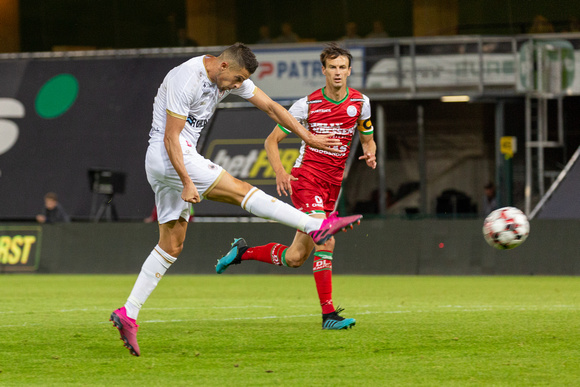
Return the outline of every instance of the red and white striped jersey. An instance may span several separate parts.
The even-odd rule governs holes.
[[[370,119],[371,114],[370,101],[367,96],[352,88],[348,88],[346,97],[340,101],[333,101],[326,96],[323,87],[294,103],[289,111],[305,128],[316,135],[333,133],[334,137],[340,139],[342,144],[336,147],[340,152],[334,153],[310,147],[303,142],[300,149],[300,153],[293,168],[304,168],[316,176],[339,186],[342,182],[346,160],[350,152],[351,142],[357,128],[364,134],[373,134],[373,127],[369,125],[368,127],[358,126],[358,121]],[[291,132],[279,126],[286,134]]]

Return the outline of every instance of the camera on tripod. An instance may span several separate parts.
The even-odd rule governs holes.
[[[114,195],[124,193],[126,177],[125,173],[113,171],[109,169],[98,168],[88,169],[88,174],[90,187],[90,191],[93,193],[93,197],[91,209],[91,220],[98,222],[103,218],[108,221],[119,220],[113,200]],[[99,200],[105,196],[99,207]]]

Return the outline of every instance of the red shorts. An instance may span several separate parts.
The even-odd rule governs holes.
[[[291,174],[299,180],[291,182],[292,189],[292,193],[291,197],[293,205],[299,210],[308,214],[325,212],[327,215],[335,209],[335,205],[340,191],[340,185],[335,185],[330,183],[315,176],[302,168],[293,168]]]

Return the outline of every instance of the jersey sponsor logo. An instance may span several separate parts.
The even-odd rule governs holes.
[[[208,119],[200,120],[195,117],[191,115],[186,119],[186,122],[191,126],[197,128],[203,128],[209,121]]]
[[[308,149],[311,151],[330,156],[339,157],[343,157],[345,156],[348,149],[349,148],[345,145],[341,145],[343,146],[336,146],[332,148],[339,150],[339,153],[332,152],[318,149],[308,146]]]
[[[318,110],[314,110],[310,112],[311,114],[316,113],[322,113],[331,112],[331,109],[316,109]]]
[[[357,115],[358,111],[356,107],[352,105],[347,107],[347,114],[351,117],[355,117]]]
[[[364,102],[364,98],[351,98],[350,101],[355,102]]]
[[[314,131],[319,134],[333,134],[336,136],[350,136],[354,134],[355,127],[347,128],[343,128],[340,126],[344,123],[310,123],[309,127]]]
[[[323,102],[323,101],[319,99],[320,100],[313,100],[305,102],[308,104],[321,103]]]

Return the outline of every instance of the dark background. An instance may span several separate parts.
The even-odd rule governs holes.
[[[186,27],[186,0],[167,0],[163,1],[141,0],[20,0],[20,11],[21,51],[50,51],[55,46],[93,46],[99,48],[139,48],[176,46],[177,29]],[[381,20],[391,37],[413,36],[413,1],[386,0],[380,1],[368,0],[327,2],[306,0],[283,1],[267,0],[241,1],[227,2],[235,4],[235,20],[222,21],[236,24],[236,40],[251,44],[258,40],[258,29],[260,25],[269,25],[273,37],[280,35],[280,25],[286,21],[291,22],[295,31],[300,37],[321,41],[337,40],[344,35],[344,24],[349,21],[357,22],[359,35],[364,36],[370,32],[374,20]],[[542,14],[554,25],[556,32],[566,29],[570,17],[580,18],[580,2],[573,0],[550,2],[539,0],[516,1],[512,0],[471,0],[458,2],[458,25],[438,32],[445,35],[454,34],[517,34],[526,33],[535,15]]]

